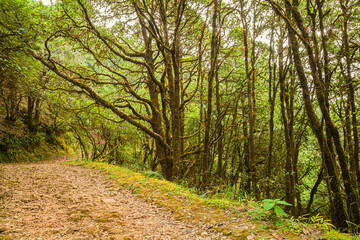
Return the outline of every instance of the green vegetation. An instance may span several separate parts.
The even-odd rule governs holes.
[[[62,133],[50,132],[47,133],[44,129],[41,129],[35,133],[28,132],[26,126],[19,120],[13,123],[3,123],[0,136],[0,163],[11,162],[26,162],[42,160],[54,155],[70,154],[72,150],[68,145]]]
[[[286,217],[288,216],[281,207],[282,206],[290,206],[292,205],[288,203],[279,199],[274,199],[276,200],[270,199],[266,199],[264,200],[263,201],[263,212],[271,211],[272,214],[281,217]]]

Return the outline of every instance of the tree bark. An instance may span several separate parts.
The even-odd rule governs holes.
[[[212,18],[212,28],[211,47],[210,64],[210,68],[208,76],[207,110],[205,118],[205,129],[204,144],[204,148],[202,166],[203,167],[202,172],[202,188],[204,189],[207,187],[209,178],[210,156],[210,141],[211,141],[210,137],[212,114],[212,108],[213,86],[213,80],[216,75],[217,67],[218,43],[219,39],[218,26],[217,22],[220,0],[215,0],[214,2]]]
[[[344,2],[343,0],[340,0],[341,10],[342,8],[343,24],[343,34],[342,39],[343,37],[344,52],[346,64],[346,73],[345,77],[348,90],[348,101],[350,105],[350,112],[352,128],[352,132],[353,136],[352,135],[353,142],[352,140],[353,150],[350,159],[350,171],[354,182],[353,185],[360,185],[360,180],[359,157],[359,142],[357,121],[357,117],[356,110],[357,112],[355,101],[355,91],[352,76],[350,48],[349,44],[348,27],[348,17],[349,19],[348,6],[344,5],[349,3],[348,1]],[[359,186],[357,190],[359,193]]]

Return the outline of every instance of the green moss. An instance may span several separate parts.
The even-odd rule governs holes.
[[[324,234],[324,235],[321,239],[338,240],[360,240],[360,236],[352,236],[348,234],[340,233],[339,231],[335,230],[331,230]]]

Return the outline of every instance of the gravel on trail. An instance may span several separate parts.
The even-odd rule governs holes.
[[[174,220],[168,212],[142,199],[138,198],[129,191],[119,188],[113,180],[107,179],[103,174],[96,170],[73,166],[64,165],[65,157],[57,157],[50,160],[34,163],[22,163],[0,164],[0,239],[27,240],[43,240],[62,239],[66,240],[79,239],[115,240],[126,239],[149,239],[154,240],[179,239],[183,240],[212,239],[228,239],[227,237],[214,231],[187,223]]]

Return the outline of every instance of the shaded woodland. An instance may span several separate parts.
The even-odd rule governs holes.
[[[355,224],[360,225],[359,119],[360,17],[360,2],[356,0],[227,0],[174,0],[170,1],[158,0],[57,0],[51,6],[29,0],[1,0],[0,6],[0,104],[6,122],[24,121],[30,134],[36,135],[40,127],[49,131],[63,131],[71,135],[76,146],[84,158],[128,166],[141,170],[147,169],[158,173],[168,180],[177,182],[207,194],[230,194],[234,199],[253,198],[259,201],[263,199],[282,199],[291,204],[286,210],[294,216],[309,216],[320,213],[330,218],[335,226],[345,230]],[[42,124],[40,119],[46,119],[47,124]]]

